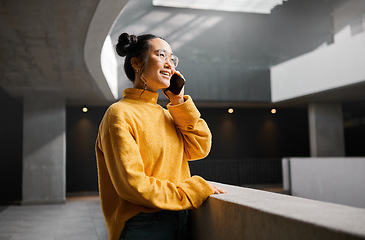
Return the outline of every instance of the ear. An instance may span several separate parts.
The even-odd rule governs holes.
[[[140,69],[142,64],[142,62],[136,57],[132,57],[130,61],[131,61],[131,64],[134,69]]]

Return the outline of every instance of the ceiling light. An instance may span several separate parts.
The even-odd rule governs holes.
[[[211,10],[225,11],[234,12],[247,12],[254,13],[269,14],[274,7],[278,5],[282,5],[285,0],[153,0],[153,5],[157,6],[184,8]]]

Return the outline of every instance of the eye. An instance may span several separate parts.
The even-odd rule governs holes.
[[[162,51],[159,51],[159,57],[161,57],[165,58],[166,57],[166,53]]]
[[[174,55],[171,56],[171,61],[175,66],[176,67],[178,63],[178,57]]]

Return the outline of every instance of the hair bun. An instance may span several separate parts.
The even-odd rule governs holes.
[[[123,33],[119,36],[118,41],[118,42],[116,46],[116,51],[118,55],[123,57],[129,54],[133,49],[133,48],[137,43],[137,37],[134,35],[130,35],[127,33]]]

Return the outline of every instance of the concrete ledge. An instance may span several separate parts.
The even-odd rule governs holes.
[[[228,194],[218,195],[213,195],[206,201],[202,207],[192,213],[193,228],[193,238],[197,240],[203,240],[207,239],[211,240],[242,239],[248,240],[252,239],[259,240],[312,239],[327,239],[331,240],[336,239],[365,239],[365,209],[357,208],[307,199],[274,193],[251,189],[216,183],[211,183],[227,190]]]

